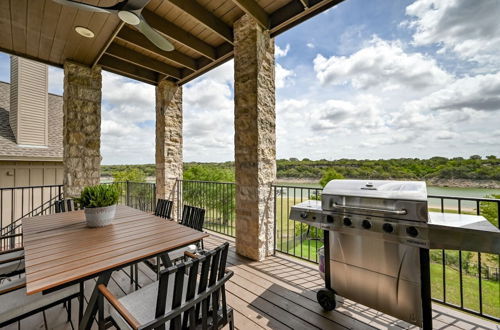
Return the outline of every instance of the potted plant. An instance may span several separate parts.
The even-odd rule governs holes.
[[[116,205],[119,198],[119,191],[115,185],[109,185],[102,184],[98,185],[85,187],[81,193],[81,197],[74,200],[83,207],[88,228],[89,227],[102,227],[110,224],[114,218],[116,210]]]

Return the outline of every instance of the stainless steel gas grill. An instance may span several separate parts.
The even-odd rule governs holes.
[[[427,206],[427,192],[425,182],[390,181],[334,180],[327,184],[322,193],[321,201],[309,200],[292,207],[290,218],[319,228],[324,229],[325,253],[325,289],[318,291],[318,302],[327,310],[335,309],[335,294],[339,295],[426,329],[432,329],[432,317],[430,287],[429,248],[439,248],[493,253],[500,254],[500,231],[481,216],[429,213]]]

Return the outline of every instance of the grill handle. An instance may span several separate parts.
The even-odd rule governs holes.
[[[341,205],[334,203],[333,203],[332,207],[336,209],[342,209],[358,211],[363,211],[380,212],[392,214],[401,215],[406,215],[407,213],[407,209],[397,210],[380,209],[374,208],[369,208],[353,206],[349,206]]]

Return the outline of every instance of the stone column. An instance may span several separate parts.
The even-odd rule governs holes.
[[[101,92],[102,80],[100,67],[91,68],[68,61],[64,63],[63,127],[64,194],[65,198],[79,197],[81,190],[86,186],[100,184],[100,165],[101,161],[100,148],[101,108]]]
[[[174,220],[177,216],[176,193],[176,179],[182,179],[183,171],[183,161],[182,150],[183,146],[182,127],[183,116],[182,109],[182,87],[178,86],[174,82],[162,80],[156,88],[156,180],[157,198],[164,198],[174,201],[172,213]]]
[[[271,186],[276,176],[275,96],[275,76],[274,39],[270,38],[269,31],[263,30],[249,15],[245,15],[234,24],[234,59],[235,67],[234,71],[235,79],[234,91],[235,95],[235,151],[236,189],[236,247],[237,253],[255,260],[261,260],[273,253],[274,245],[274,198]]]

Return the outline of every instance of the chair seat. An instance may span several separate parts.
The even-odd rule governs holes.
[[[119,299],[119,301],[132,315],[141,325],[145,324],[155,319],[156,304],[158,293],[158,289],[159,281],[156,281]],[[114,308],[111,308],[110,314],[121,330],[122,329],[132,329],[128,324]],[[170,311],[171,307],[174,288],[174,276],[170,277],[168,282],[166,312]],[[185,300],[188,278],[185,274],[183,289],[182,301]],[[166,325],[166,328],[169,329],[169,321]]]
[[[0,265],[0,275],[6,275],[18,273],[23,271],[25,267],[24,259],[20,259],[22,260],[17,260],[13,261],[3,264]]]
[[[27,296],[25,287],[19,289],[2,295],[0,297],[3,302],[9,302],[0,304],[0,324],[32,312],[67,298],[78,295],[79,291],[79,285],[75,285],[47,294],[38,293]],[[24,282],[24,278],[14,279],[11,281],[4,281],[0,286],[0,290],[3,290],[4,285],[12,286],[14,281],[21,281],[17,284]]]
[[[189,252],[194,253],[197,251],[197,246],[193,244],[188,246],[174,250],[168,253],[169,258],[172,262],[173,261],[182,257],[183,257],[185,252]],[[151,258],[147,261],[151,264],[156,266],[157,260],[156,258]]]
[[[191,245],[174,250],[168,253],[169,258],[173,261],[174,260],[178,259],[184,256],[184,253],[187,252],[195,253],[197,249],[197,245],[193,244]]]
[[[16,251],[8,252],[7,252],[0,254],[0,263],[4,261],[9,260],[15,258],[23,257],[24,255],[24,250],[14,250]]]

